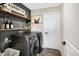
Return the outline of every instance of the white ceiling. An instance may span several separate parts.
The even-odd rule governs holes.
[[[58,6],[62,4],[58,3],[22,3],[30,9],[33,10],[45,8]]]

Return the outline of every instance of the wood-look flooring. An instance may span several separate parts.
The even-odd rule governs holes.
[[[40,56],[61,56],[61,52],[59,50],[46,48],[44,49],[43,50],[40,54],[37,55]]]

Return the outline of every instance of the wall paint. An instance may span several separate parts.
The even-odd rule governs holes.
[[[61,7],[60,9],[61,5],[60,5],[56,7],[51,7],[42,9],[34,10],[32,11],[31,16],[38,16],[39,15],[43,17],[43,15],[44,13],[53,12],[59,11],[60,13]],[[31,31],[35,31],[42,32],[43,30],[43,24],[31,24]]]
[[[69,4],[67,3],[67,4],[64,4],[64,40],[69,41],[76,49],[79,50],[79,3],[71,3],[71,4]],[[79,54],[77,54],[75,53],[75,50],[73,50],[73,48],[70,48],[67,43],[65,47],[64,55],[78,55],[79,56]],[[68,52],[68,51],[71,51],[71,52]],[[68,49],[69,47],[70,49]],[[65,42],[68,43],[68,42]],[[70,54],[73,53],[73,54]],[[67,48],[66,48],[67,47]],[[68,50],[67,49],[68,49]],[[72,49],[72,50],[71,49]]]

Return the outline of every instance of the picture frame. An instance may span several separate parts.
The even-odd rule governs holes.
[[[42,24],[43,22],[42,16],[38,15],[39,16],[32,16],[32,18],[31,23],[34,24]]]

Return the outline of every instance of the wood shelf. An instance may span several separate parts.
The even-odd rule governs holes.
[[[12,12],[10,12],[4,9],[0,8],[0,12],[5,13],[3,14],[8,14],[16,17],[28,20],[29,20],[31,19],[27,19],[27,17],[22,16],[17,13],[16,14]]]
[[[31,28],[25,29],[21,29],[23,28],[18,29],[17,28],[13,29],[0,29],[0,32],[5,31],[18,31],[25,30],[29,30]]]
[[[28,26],[32,23],[30,23],[31,21],[31,20],[32,19],[28,18],[29,14],[27,15],[14,11],[14,10],[7,7],[3,5],[0,5],[0,12],[4,14],[8,15],[19,18],[26,20],[25,23],[26,21],[26,26]],[[19,31],[24,30],[22,31],[26,30],[30,30],[31,29],[27,27],[23,28],[22,27],[20,28],[8,29],[0,29],[0,33],[2,31]],[[25,28],[26,28],[26,29],[25,30]],[[28,23],[28,22],[29,22],[29,23]]]

